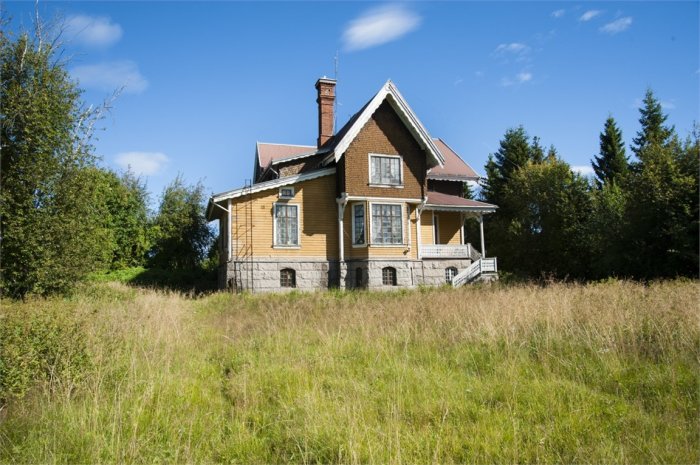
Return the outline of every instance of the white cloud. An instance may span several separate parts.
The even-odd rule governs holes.
[[[120,25],[112,22],[109,17],[78,15],[68,16],[65,25],[65,33],[67,37],[88,46],[95,47],[104,47],[112,45],[121,39],[123,32]]]
[[[564,16],[565,12],[565,10],[563,9],[560,9],[553,11],[551,14],[552,17],[557,18]]]
[[[124,169],[131,169],[135,174],[148,176],[156,174],[162,170],[170,160],[164,153],[158,152],[135,152],[125,152],[117,154],[115,158],[117,165]]]
[[[457,86],[463,83],[464,80],[461,78],[459,78],[454,81],[454,86]]]
[[[493,53],[500,55],[509,54],[521,55],[530,52],[530,47],[525,44],[521,43],[504,43],[498,45]]]
[[[523,84],[532,81],[533,77],[532,73],[528,71],[523,71],[512,77],[505,77],[501,78],[500,85],[503,87],[508,87],[512,86],[516,84]]]
[[[585,12],[580,16],[579,21],[587,22],[598,16],[602,13],[600,10],[589,10]]]
[[[591,165],[573,165],[575,166],[571,166],[571,170],[574,172],[579,174],[583,176],[592,176],[594,175],[594,171]]]
[[[419,15],[402,5],[388,5],[377,8],[371,9],[358,18],[351,21],[347,26],[343,34],[344,46],[346,50],[360,50],[380,45],[395,40],[416,29],[420,24],[422,19]]]
[[[109,92],[124,87],[124,92],[137,94],[143,92],[148,86],[148,81],[140,72],[136,63],[128,60],[107,62],[90,65],[84,65],[78,66],[70,70],[71,75],[78,80],[81,86]]]
[[[528,72],[521,72],[516,75],[516,79],[520,82],[522,83],[526,82],[531,81],[533,76],[532,73]]]
[[[676,106],[674,102],[670,101],[660,101],[659,103],[664,110],[671,110],[676,108]]]
[[[599,29],[601,32],[613,35],[624,31],[628,29],[632,25],[633,21],[633,17],[624,17],[611,22],[606,24]]]

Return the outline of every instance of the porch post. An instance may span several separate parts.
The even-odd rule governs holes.
[[[481,248],[481,252],[482,258],[486,258],[485,242],[484,235],[483,218],[483,214],[480,214],[478,218],[479,223],[480,227],[480,234]]]
[[[427,202],[427,197],[424,197],[421,202],[416,209],[416,214],[417,218],[416,225],[417,229],[416,233],[417,243],[417,256],[418,260],[422,260],[422,250],[421,219],[422,213],[424,209]]]

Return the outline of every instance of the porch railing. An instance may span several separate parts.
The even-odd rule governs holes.
[[[421,256],[424,258],[470,258],[473,262],[481,258],[480,252],[469,243],[462,245],[421,245]]]
[[[497,262],[496,258],[483,258],[478,260],[477,260],[466,269],[457,275],[452,280],[452,287],[458,287],[472,281],[485,273],[497,273]]]

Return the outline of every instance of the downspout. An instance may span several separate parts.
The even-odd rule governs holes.
[[[344,212],[348,201],[346,192],[341,193],[341,197],[336,199],[338,206],[338,223],[339,245],[339,262],[342,263],[344,262],[344,225],[343,227],[344,219]]]

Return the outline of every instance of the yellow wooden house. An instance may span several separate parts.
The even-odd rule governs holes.
[[[479,279],[494,279],[497,275],[496,259],[486,257],[483,223],[484,216],[495,211],[497,206],[463,198],[464,184],[480,179],[475,171],[441,139],[432,138],[392,82],[388,81],[340,130],[334,132],[335,80],[323,78],[316,82],[319,135],[315,146],[257,143],[252,184],[212,196],[207,209],[208,218],[219,222],[220,240],[220,286],[253,292],[276,291],[288,289],[321,289],[331,287],[385,289],[423,285],[459,285]],[[479,221],[481,227],[478,243],[470,244],[465,236],[465,221]]]

